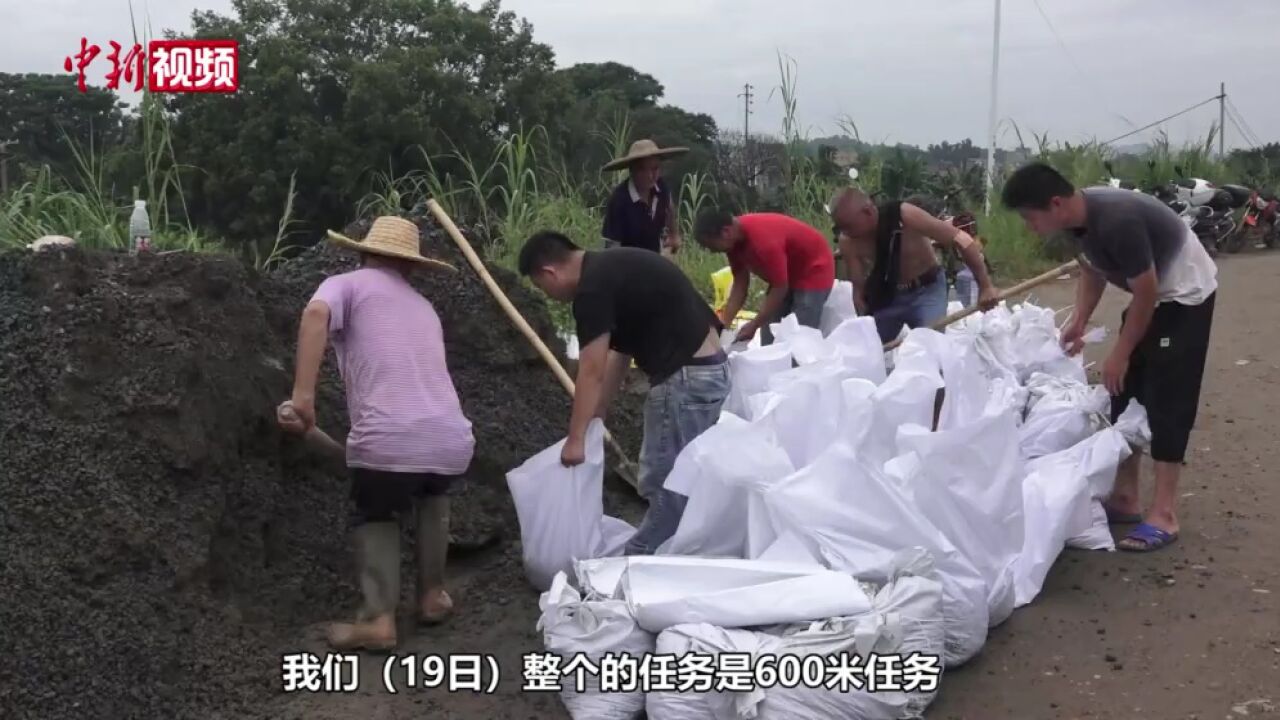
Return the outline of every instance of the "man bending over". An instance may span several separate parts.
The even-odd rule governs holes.
[[[891,201],[877,207],[863,191],[847,187],[831,202],[831,215],[839,235],[839,242],[850,282],[854,285],[855,305],[860,315],[874,316],[882,343],[896,339],[904,326],[912,328],[929,326],[946,316],[947,286],[945,272],[932,248],[934,242],[946,248],[957,247],[979,287],[979,305],[988,310],[997,304],[999,292],[989,277],[980,247],[968,233],[910,203]]]

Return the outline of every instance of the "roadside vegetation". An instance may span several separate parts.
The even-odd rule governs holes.
[[[588,247],[598,247],[603,202],[624,173],[602,174],[597,168],[641,136],[692,150],[668,166],[667,177],[677,192],[684,246],[674,260],[710,298],[712,273],[725,264],[692,241],[692,223],[699,210],[718,204],[736,211],[783,211],[830,233],[824,206],[848,178],[835,152],[852,150],[860,188],[887,197],[930,196],[953,210],[973,209],[999,283],[1009,282],[1047,267],[1060,258],[997,203],[983,215],[983,151],[968,141],[921,148],[864,143],[852,118],[836,119],[840,135],[809,138],[796,91],[799,67],[779,53],[777,86],[769,98],[784,108],[781,136],[744,138],[696,114],[660,102],[664,90],[655,78],[614,62],[557,69],[550,49],[534,41],[531,27],[492,2],[475,11],[449,2],[416,6],[423,27],[462,27],[455,47],[398,47],[395,7],[389,0],[372,0],[358,19],[368,30],[363,54],[333,55],[354,24],[336,19],[332,0],[237,0],[235,16],[194,15],[195,35],[241,39],[242,91],[230,97],[145,95],[136,110],[126,109],[109,91],[76,92],[71,76],[0,75],[0,92],[7,98],[0,122],[21,138],[0,199],[0,249],[22,246],[43,235],[67,235],[92,248],[126,248],[131,202],[146,199],[157,249],[231,253],[260,268],[278,263],[358,216],[411,211],[429,197],[437,199],[460,223],[477,230],[489,260],[512,268],[521,242],[538,229],[557,228]],[[1160,136],[1143,156],[1115,157],[1108,147],[1093,142],[1077,144],[1036,136],[1028,155],[1050,162],[1081,186],[1105,179],[1109,160],[1120,177],[1147,188],[1177,178],[1177,170],[1214,181],[1274,186],[1271,158],[1280,159],[1280,144],[1218,159],[1212,129],[1203,142],[1177,148]],[[325,66],[318,65],[316,48],[329,48]]]

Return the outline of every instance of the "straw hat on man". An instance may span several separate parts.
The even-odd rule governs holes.
[[[602,232],[606,247],[620,246],[647,249],[656,252],[677,252],[681,243],[676,208],[672,200],[672,194],[661,176],[662,161],[688,152],[688,148],[682,147],[663,148],[651,139],[641,139],[633,143],[626,154],[611,161],[601,169],[606,172],[627,168],[629,177],[614,188],[606,206]]]
[[[340,247],[357,251],[362,254],[362,265],[391,266],[406,272],[418,266],[423,266],[456,272],[455,268],[447,263],[421,255],[418,227],[410,221],[396,216],[384,216],[376,219],[364,239],[357,241],[331,230],[327,234],[331,242]],[[375,258],[371,264],[370,256]]]

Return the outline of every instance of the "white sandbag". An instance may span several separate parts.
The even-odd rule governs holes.
[[[1016,425],[1022,426],[1024,414],[1029,398],[1029,394],[1026,388],[1010,378],[1004,377],[998,377],[990,380],[987,386],[987,402],[982,414],[999,414],[1003,412],[1012,412]]]
[[[1033,461],[1028,466],[1049,475],[1055,474],[1060,477],[1070,475],[1082,477],[1089,495],[1091,524],[1067,539],[1067,547],[1090,550],[1115,550],[1114,541],[1102,502],[1112,491],[1119,464],[1131,455],[1134,447],[1145,447],[1150,438],[1145,409],[1138,402],[1132,402],[1113,427],[1099,432],[1067,450]]]
[[[788,566],[754,560],[668,557],[629,558],[621,579],[623,594],[633,615],[643,628],[657,633],[674,625],[690,622],[705,622],[722,627],[746,627],[803,621],[865,612],[870,609],[870,599],[851,575],[818,567]]]
[[[682,450],[665,484],[665,488],[686,495],[688,502],[676,532],[656,552],[661,555],[694,555],[712,557],[752,557],[772,544],[776,538],[760,497],[761,490],[775,480],[792,474],[793,466],[769,429],[751,424],[731,414],[723,414],[717,424],[699,436]]]
[[[842,280],[837,280],[834,285],[825,302],[822,311],[819,324],[819,328],[823,336],[830,336],[834,330],[847,320],[858,318],[853,298],[854,289],[852,283]]]
[[[782,635],[780,654],[830,655],[842,652],[856,653],[865,659],[868,653],[909,657],[914,654],[936,658],[939,671],[945,644],[942,614],[942,588],[927,552],[916,548],[896,554],[891,580],[874,596],[872,613],[852,618],[836,618]],[[887,690],[839,692],[828,688],[812,689],[802,685],[792,688],[779,686],[767,691],[761,710],[761,718],[845,718],[852,720],[871,718],[920,718],[937,695],[937,690],[908,692]]]
[[[988,591],[980,573],[924,515],[902,487],[843,443],[837,443],[814,463],[773,486],[765,495],[765,502],[780,532],[790,531],[810,545],[815,554],[833,569],[848,572],[863,580],[888,575],[897,551],[905,547],[922,546],[935,558],[946,596],[944,608],[947,641],[946,658],[948,667],[958,666],[978,652],[985,641],[988,619]]]
[[[738,587],[746,576],[750,582],[763,582],[806,575],[827,570],[810,552],[797,561],[776,562],[727,558],[705,558],[674,556],[637,556],[598,558],[575,563],[575,574],[584,594],[595,597],[623,597],[621,582],[624,573],[629,565],[644,565],[659,569],[654,572],[666,572],[665,568],[677,568],[673,572],[683,575],[693,571],[687,568],[715,567],[715,582],[725,583],[724,587]]]
[[[988,382],[983,372],[984,366],[972,346],[937,331],[927,328],[912,329],[900,349],[900,355],[895,368],[914,370],[927,374],[939,373],[946,385],[937,428],[943,430],[971,423],[984,414],[989,402]]]
[[[979,417],[975,421],[951,430],[930,433],[917,426],[900,428],[898,445],[916,459],[914,472],[909,473],[907,483],[912,500],[925,516],[981,574],[988,587],[987,603],[990,627],[994,627],[1008,618],[1015,605],[1014,565],[1023,545],[1022,479],[1025,473],[1017,442],[1016,426],[1011,413]]]
[[[835,358],[835,348],[825,341],[821,330],[801,325],[795,315],[791,313],[779,323],[770,325],[770,329],[776,339],[787,344],[796,363],[800,365],[806,365]]]
[[[636,528],[628,522],[612,516],[604,515],[601,520],[601,542],[597,553],[597,557],[608,557],[621,555],[624,551],[627,543],[636,532]]]
[[[1118,461],[1114,453],[1092,453],[1097,445],[1113,445],[1118,434],[1105,430],[1067,450],[1039,458],[1028,463],[1028,474],[1023,483],[1025,532],[1023,548],[1015,567],[1017,607],[1028,604],[1039,594],[1050,568],[1066,545],[1068,539],[1088,533],[1093,524],[1091,488],[1087,468],[1093,466],[1096,473],[1106,475],[1108,464],[1112,481]]]
[[[831,442],[843,442],[852,447],[861,447],[872,426],[875,410],[874,396],[877,389],[876,385],[865,379],[855,377],[844,380],[841,384],[841,395],[843,402],[836,434]]]
[[[762,552],[752,558],[766,562],[812,564],[821,566],[819,560],[804,542],[792,532],[784,532]]]
[[[897,429],[904,425],[913,424],[932,429],[938,390],[944,386],[940,373],[917,370],[914,359],[910,359],[907,367],[895,367],[884,383],[878,386],[872,397],[873,415],[870,429],[866,434],[861,445],[857,446],[858,453],[874,466],[879,466],[901,453],[897,446]]]
[[[755,710],[767,692],[752,680],[750,688],[736,691],[711,689],[705,692],[700,686],[681,692],[666,688],[652,688],[646,697],[645,709],[648,720],[734,720],[761,717]],[[720,628],[707,624],[682,624],[668,629],[658,635],[655,647],[656,656],[682,657],[732,654],[749,656],[748,667],[754,667],[757,658],[777,655],[780,644],[779,638],[749,630]]]
[[[537,627],[542,633],[546,650],[559,656],[563,665],[579,654],[585,655],[597,668],[606,655],[627,656],[639,661],[653,653],[655,645],[654,635],[641,629],[630,615],[625,602],[614,600],[585,600],[570,586],[564,573],[557,573],[548,592],[540,596],[539,605],[542,612]],[[616,688],[601,689],[600,675],[592,673],[584,673],[584,687],[577,687],[573,678],[562,678],[560,697],[573,720],[631,720],[639,716],[645,705],[645,694],[640,689],[618,692]]]
[[[1090,386],[1037,372],[1029,379],[1027,387],[1030,394],[1029,407],[1025,422],[1019,430],[1021,451],[1024,458],[1033,459],[1068,449],[1090,436],[1105,426],[1110,397],[1102,386]]]
[[[731,413],[748,420],[752,419],[748,401],[753,396],[766,390],[771,376],[792,368],[791,349],[784,343],[775,341],[772,345],[753,348],[730,355],[729,360],[731,379],[730,393],[723,407],[723,412]]]
[[[755,396],[752,411],[755,424],[770,429],[796,469],[813,461],[836,437],[841,422],[844,403],[842,384],[848,375],[847,368],[837,363],[823,361],[782,373],[771,379],[768,393]]]
[[[609,542],[604,537],[602,492],[604,460],[603,440],[604,426],[599,419],[592,421],[586,435],[586,458],[584,463],[572,468],[565,467],[559,462],[565,439],[544,450],[507,474],[507,482],[516,509],[521,535],[523,564],[529,581],[540,590],[548,589],[556,572],[571,571],[575,560],[592,558],[616,549],[618,538],[627,533],[615,518],[609,520]]]
[[[888,572],[880,589],[873,598],[873,611],[885,613],[898,613],[904,621],[901,651],[905,653],[916,652],[927,655],[940,656],[945,652],[945,631],[943,621],[943,590],[933,557],[923,547],[908,547],[896,553],[889,563]]]
[[[629,561],[642,556],[610,556],[575,562],[574,573],[578,586],[585,597],[596,599],[622,599],[621,577]]]
[[[926,552],[917,549],[899,554],[895,561],[907,560],[912,566],[894,566],[888,583],[875,595],[873,611],[856,616],[835,618],[755,632],[728,630],[704,624],[681,624],[659,634],[656,652],[681,656],[692,652],[721,658],[731,653],[748,655],[750,668],[766,662],[776,668],[783,657],[794,656],[802,667],[808,657],[832,657],[844,652],[865,659],[869,654],[910,656],[915,653],[937,657],[942,652],[941,590]],[[780,684],[748,691],[673,692],[661,691],[650,692],[645,709],[652,720],[689,720],[694,718],[787,720],[811,718],[859,720],[920,717],[937,692],[910,692],[845,688],[786,687]]]
[[[1116,549],[1105,507],[1100,500],[1092,500],[1090,504],[1090,511],[1091,523],[1089,528],[1067,540],[1066,547],[1083,550],[1112,552]]]
[[[877,384],[884,382],[887,372],[883,348],[874,319],[868,316],[848,319],[835,328],[827,337],[827,342],[834,349],[837,359],[850,371],[850,376],[864,379]]]

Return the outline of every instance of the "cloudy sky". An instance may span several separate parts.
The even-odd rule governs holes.
[[[712,115],[721,127],[742,128],[742,85],[754,85],[752,129],[777,133],[782,122],[777,53],[794,58],[798,75],[798,109],[802,126],[813,136],[837,132],[837,117],[852,117],[864,140],[921,144],[970,137],[980,143],[987,131],[994,0],[504,0],[503,6],[531,20],[537,39],[554,47],[560,64],[614,60],[652,74],[665,85],[667,102]],[[1221,81],[1245,124],[1264,141],[1280,138],[1280,1],[1261,0],[1003,0],[998,116],[1017,124],[1030,144],[1032,132],[1048,132],[1052,140],[1110,139],[1215,95]],[[127,0],[0,0],[0,72],[61,72],[62,58],[78,49],[81,35],[104,47],[111,38],[123,43],[131,36]],[[231,0],[136,0],[155,28],[186,28],[192,8],[229,11]],[[1216,102],[1163,125],[1176,142],[1202,137],[1217,117]],[[1245,146],[1247,142],[1228,119],[1228,145]],[[1002,123],[1001,146],[1017,145],[1010,122]],[[1150,130],[1120,144],[1150,139]]]

